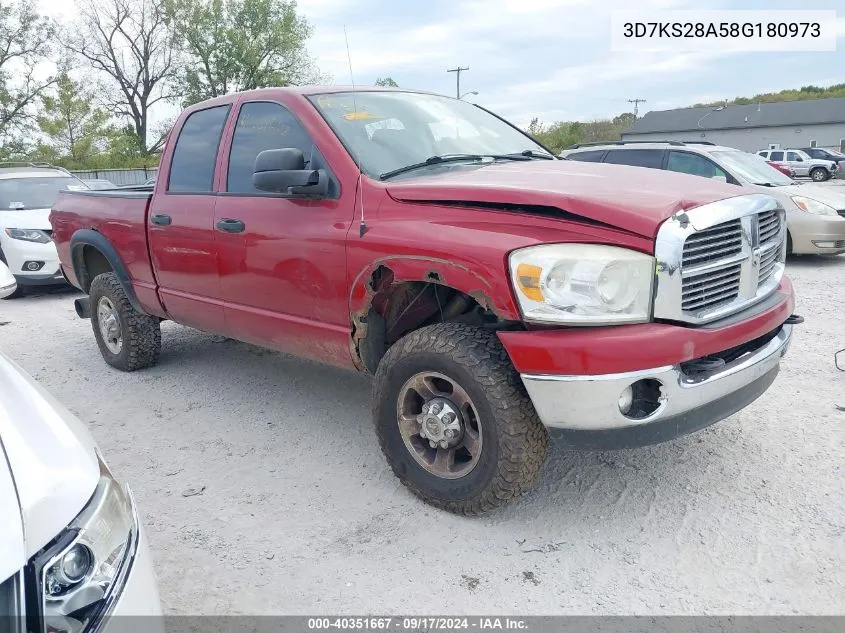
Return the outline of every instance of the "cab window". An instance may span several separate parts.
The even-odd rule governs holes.
[[[248,102],[241,106],[233,136],[229,159],[227,182],[227,191],[234,193],[261,193],[252,185],[252,177],[256,158],[260,152],[271,149],[292,148],[301,150],[308,166],[314,145],[310,137],[297,119],[288,110],[277,103],[269,102]]]

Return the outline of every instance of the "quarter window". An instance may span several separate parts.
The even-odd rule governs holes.
[[[605,151],[606,150],[590,150],[592,151],[574,152],[565,156],[569,160],[581,161],[588,162],[600,162],[601,158]]]
[[[610,150],[604,161],[605,163],[636,166],[659,169],[662,167],[663,155],[663,150],[645,149],[632,149],[628,150]]]
[[[237,193],[261,193],[252,184],[255,160],[260,152],[271,149],[295,148],[303,152],[307,165],[311,158],[313,143],[307,133],[297,119],[286,109],[277,103],[267,102],[249,102],[241,106],[233,137],[230,153],[227,182],[227,191]]]
[[[171,161],[168,189],[171,192],[208,192],[212,190],[218,148],[222,132],[229,110],[229,106],[220,106],[193,112],[186,120],[179,134]]]

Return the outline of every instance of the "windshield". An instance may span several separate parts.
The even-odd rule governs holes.
[[[838,158],[845,158],[845,154],[840,151],[832,149],[828,149],[827,152],[832,155]]]
[[[79,190],[88,188],[80,181],[74,177],[33,177],[0,179],[0,210],[13,210],[46,209],[51,208],[57,197],[60,190]]]
[[[767,163],[765,159],[759,156],[739,151],[715,151],[710,153],[713,158],[718,161],[720,165],[730,171],[734,176],[753,184],[775,186],[783,186],[795,184],[791,179]]]
[[[464,101],[440,96],[407,92],[377,92],[360,91],[312,96],[310,100],[328,122],[367,175],[376,177],[407,166],[423,162],[432,157],[458,154],[485,155],[519,154],[528,150],[549,157],[548,152],[526,135],[478,107]]]

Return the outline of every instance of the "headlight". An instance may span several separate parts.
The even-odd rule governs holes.
[[[32,564],[42,597],[41,612],[44,632],[82,633],[93,628],[109,612],[125,581],[137,543],[138,529],[130,492],[116,481],[101,460],[101,477],[94,495],[89,503],[52,546],[37,554]]]
[[[50,236],[43,230],[33,229],[5,228],[5,233],[11,238],[26,241],[41,243],[49,243],[51,240]]]
[[[650,319],[655,262],[653,257],[627,249],[610,246],[583,244],[558,244],[531,247],[515,251],[510,255],[509,262],[512,281],[523,316],[528,321],[578,325],[595,325],[646,322]]]
[[[831,215],[838,216],[837,212],[834,208],[810,198],[808,198],[801,196],[792,196],[793,202],[803,211],[814,214],[821,215]]]

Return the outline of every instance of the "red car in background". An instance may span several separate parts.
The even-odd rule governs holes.
[[[791,178],[795,178],[795,173],[793,169],[787,165],[767,160],[766,162],[771,166]]]

